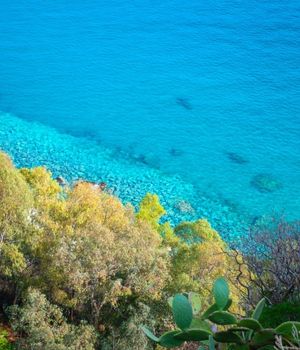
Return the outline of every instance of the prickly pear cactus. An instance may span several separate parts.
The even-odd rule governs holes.
[[[181,346],[185,342],[199,342],[199,350],[202,350],[204,346],[210,350],[215,350],[217,344],[225,344],[229,350],[270,350],[275,349],[275,345],[276,337],[281,337],[284,344],[291,346],[295,341],[295,333],[300,333],[300,322],[286,322],[282,324],[275,329],[264,329],[259,320],[262,312],[265,306],[265,299],[262,299],[257,305],[251,317],[239,319],[229,311],[232,302],[227,281],[223,278],[220,278],[215,281],[213,288],[214,304],[201,314],[201,298],[197,293],[178,294],[168,300],[169,303],[172,308],[173,318],[176,325],[175,329],[165,333],[158,338],[145,326],[141,327],[147,337],[164,348],[172,348]],[[222,326],[222,330],[218,331],[218,326]]]

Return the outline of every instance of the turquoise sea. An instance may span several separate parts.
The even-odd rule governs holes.
[[[45,164],[55,176],[62,175],[70,181],[83,178],[93,181],[106,181],[110,189],[124,200],[137,204],[146,192],[157,192],[168,212],[168,218],[174,223],[184,219],[207,217],[225,238],[235,240],[246,232],[248,226],[262,216],[275,212],[284,213],[290,219],[300,218],[300,5],[299,0],[206,0],[164,0],[109,0],[72,1],[0,0],[0,148],[10,153],[19,167]]]

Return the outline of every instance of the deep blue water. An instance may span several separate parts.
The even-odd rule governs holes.
[[[0,110],[11,113],[0,117],[0,147],[11,153],[19,166],[28,166],[43,162],[56,174],[60,171],[71,178],[83,176],[93,179],[105,179],[113,186],[118,187],[122,198],[137,201],[146,191],[157,191],[164,200],[171,217],[174,209],[177,219],[186,217],[181,210],[176,213],[176,201],[187,200],[193,202],[194,216],[206,216],[222,230],[230,222],[231,229],[236,219],[224,219],[224,210],[251,221],[254,217],[270,213],[274,210],[284,211],[289,218],[299,218],[300,194],[300,4],[298,0],[240,1],[228,0],[210,1],[148,0],[72,1],[0,0]],[[254,179],[261,174],[270,178],[272,192],[265,192],[254,185]],[[47,157],[47,152],[57,146],[60,141],[60,150]],[[49,139],[37,136],[39,127]],[[101,157],[102,151],[110,154],[110,161]],[[77,159],[81,160],[81,171],[73,164]],[[166,197],[172,194],[175,199],[171,204]],[[134,180],[140,184],[139,190],[135,189]],[[185,185],[190,189],[184,197]],[[23,123],[19,118],[34,124]],[[34,131],[30,138],[31,124]],[[46,129],[37,122],[50,127]]]

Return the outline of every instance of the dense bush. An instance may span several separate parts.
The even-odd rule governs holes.
[[[67,323],[61,311],[57,306],[51,305],[43,294],[35,290],[29,290],[26,296],[22,307],[14,306],[10,307],[8,311],[13,329],[17,333],[21,335],[15,343],[16,349],[45,350],[76,350],[78,349],[93,350],[97,340],[96,333],[92,326],[81,323],[76,326]]]
[[[194,222],[185,222],[174,228],[174,233],[169,226],[164,225],[162,234],[164,238],[164,243],[170,247],[171,251],[170,253],[171,261],[170,271],[171,279],[168,285],[168,293],[183,292],[193,290],[201,295],[203,301],[207,306],[211,301],[211,297],[210,290],[215,279],[219,276],[224,276],[230,281],[230,285],[232,292],[233,306],[236,312],[242,312],[238,302],[241,295],[245,292],[242,287],[238,289],[235,282],[239,274],[238,265],[232,257],[228,247],[215,230],[214,231],[206,220],[199,220]],[[248,284],[247,276],[249,273],[246,266],[242,268],[243,272],[243,277],[241,278],[247,288]]]
[[[9,334],[8,334],[7,330],[3,329],[0,325],[0,350],[13,350],[13,346],[9,340],[8,338]]]
[[[295,321],[300,320],[300,302],[293,301],[287,301],[279,304],[269,305],[265,307],[261,316],[261,322],[264,327],[271,328],[275,327],[282,322],[291,321]]]
[[[3,290],[9,287],[6,279],[15,280],[17,275],[25,269],[26,265],[26,254],[30,247],[31,236],[29,218],[33,204],[33,196],[24,178],[14,167],[10,159],[4,154],[0,152],[0,242],[0,277],[0,289]]]

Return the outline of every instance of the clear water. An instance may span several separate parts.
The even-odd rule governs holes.
[[[222,232],[243,230],[244,226],[258,216],[267,214],[274,210],[284,211],[289,218],[299,218],[300,200],[300,90],[300,4],[298,0],[243,1],[231,0],[207,1],[151,0],[70,1],[0,0],[0,109],[11,114],[2,114],[0,120],[0,147],[11,153],[19,166],[27,166],[43,162],[56,173],[60,172],[68,178],[86,177],[94,180],[104,179],[113,187],[117,187],[122,199],[137,202],[146,191],[156,191],[163,199],[172,220],[206,215]],[[263,192],[253,185],[253,177],[265,173],[279,184],[272,192]],[[178,209],[178,201],[190,201],[194,210],[188,213]]]

